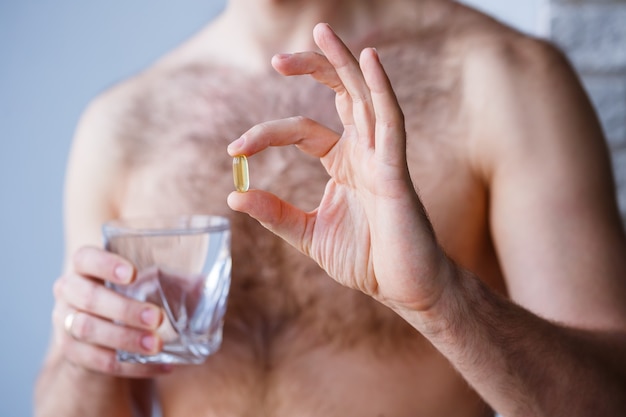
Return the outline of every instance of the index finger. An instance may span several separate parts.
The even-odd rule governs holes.
[[[251,156],[271,146],[282,146],[295,145],[307,154],[320,158],[326,155],[339,140],[340,135],[332,130],[308,118],[297,116],[291,118],[276,120],[262,123],[253,127],[228,146],[227,151],[231,156],[242,155]]]
[[[134,266],[127,260],[118,255],[111,253],[99,248],[86,246],[79,249],[74,255],[72,260],[75,272],[81,275],[121,284],[127,284],[131,282],[135,274]]]

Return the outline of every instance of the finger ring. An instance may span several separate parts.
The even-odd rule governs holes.
[[[72,332],[72,328],[77,312],[78,311],[73,311],[67,315],[64,320],[64,328],[67,334],[73,338],[75,338],[75,337]]]

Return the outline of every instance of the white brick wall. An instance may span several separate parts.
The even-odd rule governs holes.
[[[626,0],[545,0],[549,2],[548,35],[569,57],[579,73],[588,92],[598,112],[612,152],[619,201],[623,219],[626,224]]]

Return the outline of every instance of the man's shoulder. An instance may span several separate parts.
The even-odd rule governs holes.
[[[82,150],[87,155],[97,156],[104,163],[121,163],[126,160],[126,156],[131,149],[128,145],[141,131],[142,121],[151,110],[144,105],[146,95],[154,81],[149,80],[153,76],[147,71],[132,76],[113,84],[91,99],[84,109],[80,117],[73,140],[73,148]]]
[[[412,24],[406,16],[397,17],[407,24],[401,26],[402,36],[416,45],[435,63],[448,64],[454,63],[459,64],[464,78],[470,77],[469,81],[480,81],[484,76],[495,71],[510,77],[545,77],[565,71],[571,73],[571,66],[561,51],[549,41],[521,31],[491,16],[473,8],[457,2],[429,2],[426,9],[421,10],[423,15],[421,24]],[[413,5],[414,14],[420,10],[413,1],[406,4]]]
[[[98,124],[100,128],[108,126],[113,128],[123,121],[134,108],[138,100],[147,89],[147,82],[146,75],[142,73],[128,78],[118,82],[104,90],[90,100],[85,109],[81,118],[81,124]]]
[[[471,81],[489,80],[495,74],[507,78],[534,78],[538,81],[548,78],[563,72],[571,72],[571,67],[566,57],[559,48],[549,41],[529,34],[524,33],[479,12],[471,11],[465,16],[460,18],[457,26],[451,29],[452,36],[450,42],[453,49],[462,58],[466,76],[471,77]]]
[[[483,30],[479,29],[471,36],[467,36],[463,41],[462,75],[465,97],[482,112],[489,108],[494,109],[499,105],[512,109],[531,104],[541,100],[557,105],[570,96],[571,93],[580,89],[578,77],[566,56],[558,47],[546,40],[508,29]]]

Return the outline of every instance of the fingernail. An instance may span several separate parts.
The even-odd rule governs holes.
[[[131,281],[133,273],[133,269],[130,266],[123,264],[116,266],[114,273],[118,280],[124,283],[127,283]]]
[[[152,335],[146,335],[141,338],[140,343],[143,348],[147,351],[150,352],[154,351],[157,345],[157,341],[155,337]]]
[[[153,308],[149,308],[144,310],[141,312],[141,322],[151,327],[157,327],[159,323],[160,319],[160,312],[157,310]]]
[[[245,142],[245,138],[241,137],[229,144],[228,148],[228,152],[231,153],[235,152],[242,147]]]
[[[291,57],[293,55],[289,53],[277,53],[279,54],[275,54],[275,58],[280,59],[287,59]]]
[[[374,57],[375,57],[377,62],[380,63],[381,63],[380,55],[377,49],[376,48],[372,48],[372,49],[374,53]]]

